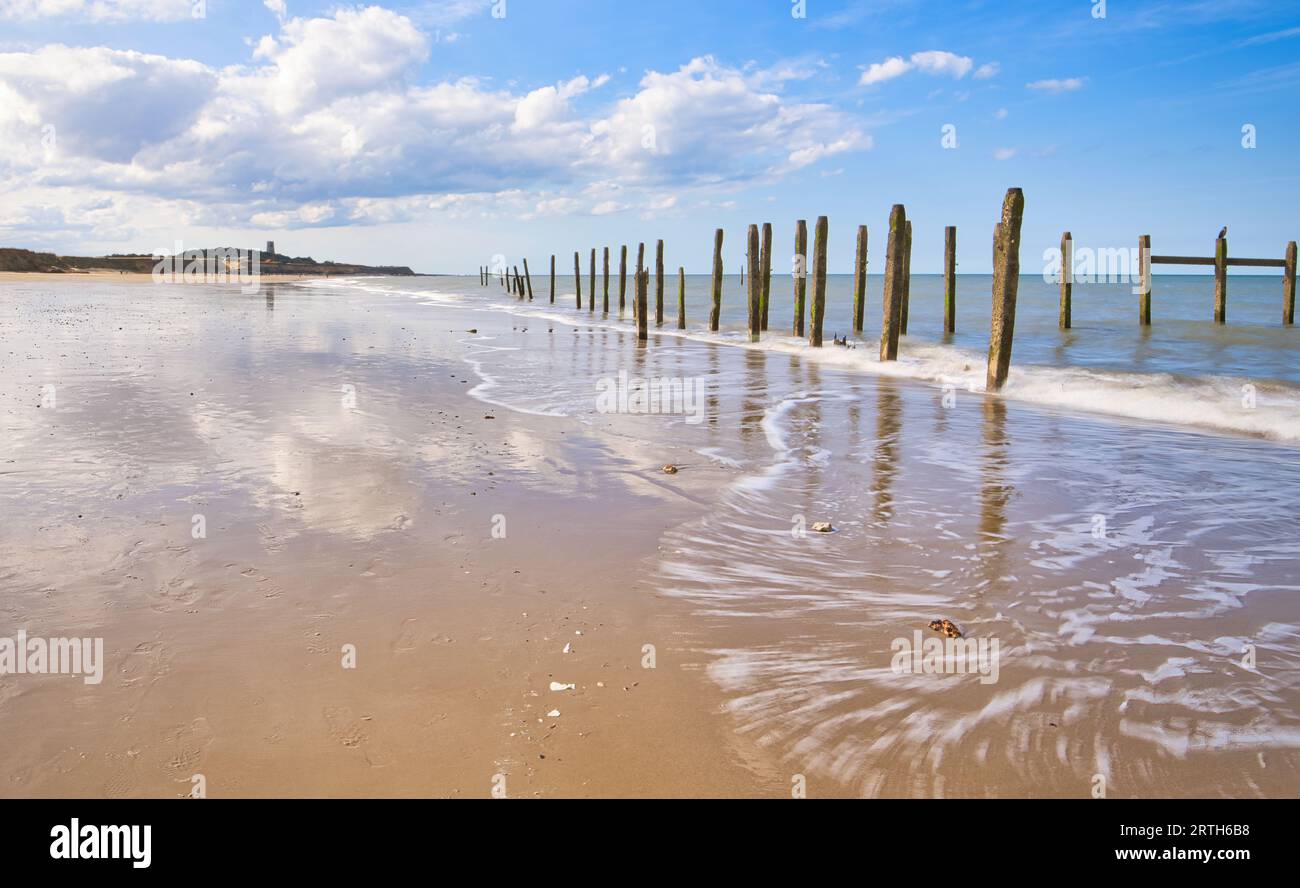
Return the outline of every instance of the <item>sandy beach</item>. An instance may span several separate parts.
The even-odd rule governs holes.
[[[640,579],[656,556],[660,530],[701,511],[700,497],[717,478],[707,471],[667,478],[657,471],[673,450],[612,453],[568,423],[489,409],[466,394],[470,375],[459,357],[470,335],[433,315],[416,324],[274,288],[253,302],[233,289],[118,290],[117,283],[54,275],[20,279],[58,305],[101,285],[109,308],[53,329],[6,301],[6,519],[0,541],[5,567],[4,622],[48,635],[93,634],[106,638],[106,679],[97,687],[57,675],[0,683],[0,719],[10,740],[0,758],[5,796],[176,797],[191,793],[194,774],[203,774],[209,796],[489,796],[501,778],[509,796],[759,795],[781,790],[719,717],[722,695],[706,681],[698,654],[683,644],[686,608],[648,594]],[[40,413],[30,387],[36,367],[58,380],[58,406]],[[253,360],[240,372],[213,376],[214,362]],[[206,539],[192,537],[192,515],[207,517]],[[343,645],[355,645],[357,668],[342,668]],[[15,325],[52,340],[15,341]],[[642,668],[647,643],[656,648],[656,669]],[[505,516],[505,539],[492,539],[495,515]],[[355,387],[356,406],[341,403],[343,385]],[[379,349],[397,362],[372,362]]]
[[[1062,412],[964,391],[950,407],[934,383],[874,376],[802,356],[660,333],[639,348],[626,318],[514,303],[467,280],[265,283],[261,291],[51,276],[0,282],[4,522],[0,529],[4,623],[35,636],[102,636],[106,660],[100,685],[61,675],[8,676],[0,685],[4,796],[182,797],[201,779],[209,796],[581,797],[676,796],[1089,796],[1100,773],[1116,797],[1293,796],[1300,786],[1293,616],[1294,519],[1286,504],[1297,462],[1289,444]],[[937,616],[1002,647],[996,674],[931,675],[897,669],[896,644],[927,638]],[[701,379],[699,411],[674,416],[601,409],[600,388],[621,376]],[[1236,665],[1247,642],[1267,664],[1253,673]],[[1217,485],[1205,488],[1203,459],[1221,466]],[[1106,538],[1095,536],[1095,514],[1111,521]],[[825,520],[835,533],[797,533]]]

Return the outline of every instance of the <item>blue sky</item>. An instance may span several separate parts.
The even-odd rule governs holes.
[[[1068,228],[1079,246],[1130,247],[1147,232],[1157,252],[1209,254],[1217,229],[1228,224],[1233,254],[1280,257],[1285,241],[1300,237],[1296,94],[1300,83],[1300,9],[1293,3],[1235,0],[1105,3],[1094,0],[931,2],[913,0],[702,0],[638,4],[592,0],[504,0],[457,0],[357,5],[249,0],[198,0],[0,0],[0,244],[94,253],[276,241],[282,252],[343,260],[408,264],[422,271],[472,271],[493,254],[534,257],[665,238],[669,264],[707,271],[714,227],[728,229],[728,267],[739,266],[744,225],[771,220],[780,246],[792,238],[794,219],[830,216],[832,272],[849,270],[856,225],[870,225],[874,257],[880,257],[890,204],[904,202],[914,225],[914,269],[939,271],[943,226],[958,225],[961,270],[986,272],[1002,195],[1013,184],[1026,190],[1023,263],[1029,271]]]

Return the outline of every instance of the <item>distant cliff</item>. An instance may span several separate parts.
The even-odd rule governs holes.
[[[152,273],[156,263],[151,255],[130,254],[101,257],[73,257],[13,248],[0,248],[0,272],[85,273],[91,271],[114,271],[147,274]],[[309,257],[292,258],[283,255],[260,252],[260,272],[266,274],[317,276],[358,276],[363,275],[414,276],[414,272],[406,266],[370,266],[331,262],[319,262]]]

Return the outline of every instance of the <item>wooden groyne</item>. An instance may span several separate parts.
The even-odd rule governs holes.
[[[1025,201],[1021,188],[1009,188],[994,230],[989,344],[985,390],[995,393],[1004,387],[1010,374],[1020,271],[1020,240]],[[1213,256],[1178,256],[1153,254],[1151,235],[1139,235],[1137,250],[1138,323],[1145,328],[1153,323],[1153,265],[1200,265],[1214,268],[1214,322],[1223,325],[1227,318],[1229,267],[1281,268],[1283,273],[1282,324],[1294,326],[1297,243],[1288,241],[1282,259],[1231,257],[1225,230],[1215,241]],[[794,232],[792,336],[808,338],[809,347],[823,347],[827,293],[828,217],[816,219],[810,260],[807,221],[797,219]],[[912,227],[903,204],[895,204],[890,211],[881,297],[882,318],[879,361],[896,361],[909,324]],[[771,307],[771,276],[774,237],[771,222],[747,225],[740,279],[745,283],[748,341],[759,342],[767,330]],[[956,333],[957,273],[956,226],[943,227],[942,330],[946,340]],[[860,335],[864,329],[869,263],[869,226],[857,225],[851,299],[852,331]],[[639,342],[648,343],[650,270],[646,263],[646,242],[639,242],[632,278],[632,314]],[[521,300],[534,298],[529,262],[523,259],[523,273],[498,261],[479,267],[480,286],[487,286],[496,274],[504,290]],[[1070,231],[1062,234],[1058,328],[1064,332],[1073,328],[1074,246]],[[720,332],[724,276],[724,229],[714,232],[710,289],[709,331]],[[654,263],[654,314],[656,327],[664,325],[666,276],[665,240],[656,239]],[[628,245],[619,249],[618,294],[620,317],[627,306]],[[686,330],[686,271],[680,264],[677,273],[677,330]],[[611,247],[604,247],[601,288],[603,311],[610,312]],[[595,311],[597,247],[589,250],[587,311]],[[574,252],[575,301],[579,310],[583,307],[581,251]],[[550,301],[556,298],[556,254],[550,254]]]

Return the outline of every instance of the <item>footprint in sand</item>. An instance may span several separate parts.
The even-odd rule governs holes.
[[[415,649],[417,645],[415,624],[417,618],[407,618],[402,621],[401,629],[397,638],[392,644],[392,650],[396,653],[408,652]]]
[[[370,767],[382,767],[389,764],[389,759],[371,746],[369,737],[362,720],[356,718],[352,710],[347,706],[325,707],[323,712],[330,739],[349,749],[357,750]]]
[[[213,739],[213,733],[206,718],[198,717],[187,725],[172,728],[163,733],[163,741],[166,758],[165,767],[178,776],[190,776],[198,770]]]
[[[126,658],[118,671],[125,685],[133,685],[143,680],[151,682],[170,672],[170,662],[173,654],[171,648],[159,641],[141,642]]]

